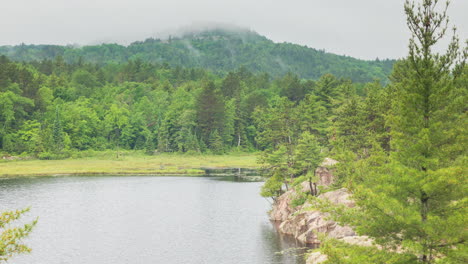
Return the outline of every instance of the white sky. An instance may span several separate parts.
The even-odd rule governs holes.
[[[83,45],[107,42],[126,44],[176,30],[182,27],[188,27],[202,23],[213,23],[230,24],[251,29],[277,42],[291,42],[335,53],[364,59],[387,58],[400,58],[406,55],[409,35],[403,10],[404,0],[0,0],[0,45],[13,45],[21,43],[32,44],[79,44]],[[458,26],[458,35],[462,41],[468,39],[468,0],[452,0],[449,14],[452,24]]]

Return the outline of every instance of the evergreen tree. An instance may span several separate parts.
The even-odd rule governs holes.
[[[221,90],[224,96],[228,98],[235,98],[239,97],[239,94],[241,89],[241,85],[239,77],[236,73],[230,72],[228,74],[223,81],[221,86]]]
[[[216,129],[218,134],[222,134],[223,128],[223,123],[225,115],[225,106],[221,96],[218,90],[213,82],[209,80],[204,86],[198,98],[197,105],[197,123],[201,138],[204,140],[207,145],[210,145],[209,139],[212,134]]]
[[[368,254],[381,255],[380,261],[373,262],[369,256],[367,260],[358,254],[362,248],[337,244],[331,246],[326,243],[324,252],[333,256],[328,263],[468,263],[466,242],[468,238],[466,230],[467,202],[466,197],[467,183],[466,178],[467,150],[466,131],[467,117],[466,112],[467,88],[455,85],[465,76],[451,72],[458,58],[464,63],[466,57],[459,57],[458,42],[455,36],[444,55],[435,54],[432,50],[434,46],[445,34],[448,21],[446,13],[448,4],[440,12],[436,0],[425,0],[417,7],[408,1],[404,4],[408,25],[413,35],[409,47],[409,56],[394,69],[391,86],[392,106],[386,120],[391,129],[390,154],[387,158],[378,146],[374,145],[373,153],[355,173],[354,182],[350,187],[357,204],[356,208],[348,210],[329,209],[330,212],[340,212],[336,217],[340,222],[352,225],[360,235],[369,235],[388,254],[381,254],[379,250],[368,250]]]
[[[61,123],[61,119],[59,111],[59,107],[57,105],[55,112],[55,117],[53,125],[53,139],[54,151],[55,153],[59,153],[63,150],[64,146],[64,135],[63,128]]]
[[[311,134],[315,135],[316,139],[321,142],[322,145],[326,145],[328,140],[327,137],[327,131],[329,127],[328,113],[326,107],[324,106],[324,102],[320,101],[318,97],[311,93],[306,96],[299,104],[297,108],[298,113],[300,113],[300,127],[301,131],[306,131]]]
[[[284,97],[277,97],[271,104],[269,108],[255,110],[254,117],[259,131],[256,138],[259,143],[265,149],[263,152],[259,162],[263,164],[268,173],[269,178],[262,188],[262,195],[280,195],[282,192],[281,186],[285,185],[287,190],[295,177],[299,175],[295,165],[295,155],[297,143],[301,134],[300,127],[299,116],[297,110],[294,106],[295,103]]]
[[[364,110],[362,99],[356,95],[355,95],[350,98],[346,99],[341,106],[334,110],[334,115],[333,124],[331,128],[331,137],[333,138],[332,145],[338,148],[346,148],[346,149],[356,153],[361,151],[369,147],[369,137],[367,129],[366,131],[366,126],[369,121]]]
[[[156,148],[155,146],[153,133],[151,131],[147,130],[146,133],[145,149],[146,154],[150,155],[154,154],[154,152]]]
[[[281,89],[280,95],[283,96],[287,97],[288,99],[292,101],[297,102],[305,98],[306,92],[305,87],[302,85],[300,80],[298,76],[293,74],[289,71],[283,78],[278,81]]]
[[[303,132],[298,142],[297,149],[295,155],[295,167],[298,175],[303,175],[308,180],[312,195],[317,195],[318,193],[317,184],[318,180],[315,176],[315,170],[320,164],[323,160],[324,156],[324,153],[316,137],[308,132]]]
[[[30,209],[22,209],[24,210],[9,211],[5,211],[0,213],[0,262],[6,262],[13,256],[18,254],[27,253],[31,252],[31,249],[23,243],[23,239],[29,236],[37,222],[37,219],[30,223],[19,226],[13,222],[17,220],[25,213]]]
[[[216,154],[222,154],[223,152],[223,142],[222,138],[217,129],[216,129],[210,134],[209,141],[209,147],[212,152]]]

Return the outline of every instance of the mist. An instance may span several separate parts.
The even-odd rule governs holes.
[[[105,43],[117,43],[125,45],[151,37],[160,38],[216,27],[245,28],[259,33],[276,42],[289,42],[324,50],[341,55],[346,55],[364,59],[387,58],[400,58],[406,55],[409,35],[403,10],[404,0],[391,1],[385,0],[361,0],[357,1],[339,0],[294,0],[290,1],[268,0],[249,1],[245,0],[201,0],[197,1],[183,0],[161,1],[139,0],[130,1],[121,0],[7,0],[2,3],[2,16],[0,16],[0,45],[34,44],[87,45]],[[453,1],[449,9],[451,25],[457,25],[459,38],[464,41],[468,36],[468,17],[464,14],[468,8],[468,1]]]

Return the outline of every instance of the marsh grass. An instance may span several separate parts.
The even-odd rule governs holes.
[[[63,160],[26,160],[4,161],[0,162],[0,177],[33,176],[68,175],[156,175],[167,174],[174,175],[178,174],[189,175],[199,175],[204,173],[203,168],[258,168],[256,153],[232,153],[224,155],[190,155],[174,153],[168,154],[158,154],[151,156],[146,155],[141,151],[120,151],[117,155],[117,151],[88,151],[73,154],[71,158]]]

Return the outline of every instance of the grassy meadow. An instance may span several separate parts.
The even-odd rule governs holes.
[[[15,160],[0,160],[0,177],[37,176],[82,175],[159,175],[166,174],[175,175],[179,174],[188,175],[197,175],[205,173],[202,168],[258,168],[256,153],[233,153],[222,155],[214,155],[202,154],[198,155],[176,154],[159,154],[151,156],[146,155],[141,151],[120,151],[117,158],[117,151],[92,151],[80,153],[71,158],[62,160],[39,160],[35,159]]]

